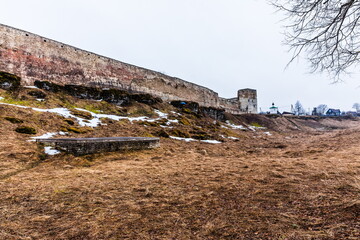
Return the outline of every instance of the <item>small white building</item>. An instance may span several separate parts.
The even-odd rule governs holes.
[[[278,114],[278,106],[277,108],[273,102],[272,105],[269,109],[270,109],[270,112],[268,113],[273,114]]]

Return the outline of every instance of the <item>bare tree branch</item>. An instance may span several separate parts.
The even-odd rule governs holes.
[[[273,0],[272,3],[277,9],[286,13],[287,19],[292,23],[286,26],[285,42],[293,52],[293,56],[289,63],[294,61],[301,53],[305,52],[310,63],[313,72],[319,71],[322,72],[326,71],[337,81],[342,74],[347,73],[349,68],[359,63],[360,43],[359,21],[360,17],[360,0]]]

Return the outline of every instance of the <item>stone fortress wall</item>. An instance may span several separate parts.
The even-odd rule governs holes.
[[[257,101],[256,90],[248,89],[239,90],[237,97],[232,99],[226,99],[219,97],[217,93],[208,88],[154,71],[132,65],[99,55],[21,30],[0,24],[0,71],[3,71],[15,74],[21,77],[24,85],[32,85],[36,80],[47,81],[62,85],[69,84],[103,88],[115,88],[125,90],[132,92],[147,93],[154,95],[161,98],[165,101],[180,100],[197,102],[200,106],[208,107],[223,108],[228,112],[235,114],[247,113],[257,113]]]

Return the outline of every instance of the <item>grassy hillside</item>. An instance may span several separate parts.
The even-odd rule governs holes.
[[[196,111],[191,106],[177,108],[168,103],[137,96],[128,97],[129,101],[112,103],[113,96],[106,101],[98,99],[88,100],[67,92],[17,86],[10,89],[0,89],[0,239],[358,239],[360,226],[359,216],[360,172],[359,150],[360,126],[357,119],[265,116],[259,115],[246,115],[236,116],[225,114],[222,122]],[[156,136],[161,138],[161,148],[143,151],[127,151],[96,154],[77,157],[70,154],[62,153],[52,156],[45,154],[43,147],[36,144],[32,139],[50,133],[55,137],[75,137]]]

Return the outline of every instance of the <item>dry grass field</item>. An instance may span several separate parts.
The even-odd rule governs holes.
[[[0,239],[284,239],[360,239],[360,121],[349,119],[342,120],[324,119],[317,121],[302,119],[288,120],[284,118],[272,119],[260,119],[268,129],[254,131],[232,130],[238,139],[228,139],[219,145],[200,142],[186,142],[161,137],[161,148],[136,152],[105,153],[78,157],[63,153],[59,155],[43,157],[42,149],[33,142],[28,142],[29,136],[14,132],[15,124],[3,119],[7,116],[22,118],[27,125],[37,128],[40,134],[57,130],[63,127],[63,119],[51,113],[36,113],[32,110],[0,105]],[[138,136],[145,135],[159,127],[108,121],[108,125],[99,127],[88,133],[80,134],[75,136]],[[299,129],[288,129],[285,121],[292,121]],[[246,116],[241,121],[250,121]]]

